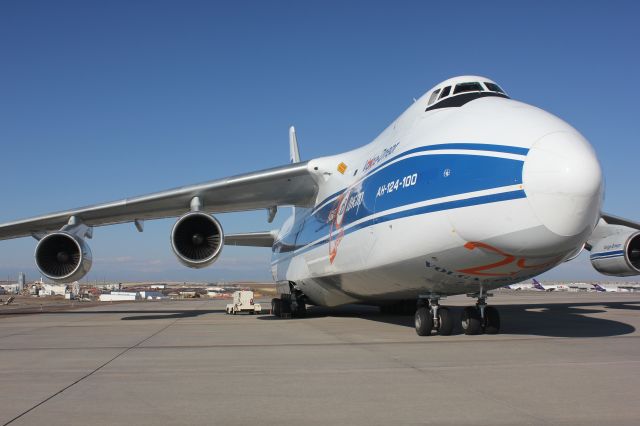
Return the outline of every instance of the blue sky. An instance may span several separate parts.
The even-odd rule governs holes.
[[[459,74],[481,74],[498,81],[512,97],[553,112],[580,130],[593,144],[603,165],[607,187],[605,211],[639,220],[635,173],[638,157],[640,56],[638,52],[640,6],[635,2],[438,2],[363,2],[64,1],[4,1],[0,3],[0,141],[2,165],[0,222],[179,186],[287,163],[287,128],[296,125],[303,158],[339,153],[369,142],[413,100],[440,81]],[[91,245],[95,261],[88,280],[157,279],[217,281],[223,279],[268,279],[269,250],[227,247],[218,263],[201,271],[181,267],[169,249],[170,220],[147,222],[144,234],[138,234],[131,224],[96,229]],[[31,278],[37,276],[33,260],[33,239],[0,242],[0,276],[14,276],[23,269]],[[226,232],[268,229],[265,211],[219,215]],[[547,279],[598,279],[584,256],[543,276]],[[280,212],[276,226],[286,217]]]

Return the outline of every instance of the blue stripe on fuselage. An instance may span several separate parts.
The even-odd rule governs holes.
[[[344,208],[341,225],[342,228],[376,213],[398,208],[425,201],[483,190],[521,184],[523,161],[482,155],[442,153],[405,158],[365,177],[353,187],[339,192],[335,200],[310,212],[295,228],[296,232],[288,235],[274,245],[274,252],[288,252],[297,250],[317,240],[323,239],[311,247],[326,243],[331,231],[335,232],[335,217],[341,204]],[[348,233],[385,221],[443,210],[526,197],[523,190],[439,203],[381,216],[375,219],[365,220],[344,232]],[[456,145],[456,149],[460,144],[446,144],[434,149],[450,149],[450,145]],[[464,144],[475,146],[480,144]]]
[[[367,171],[360,180],[361,181],[367,178],[374,172],[379,170],[388,164],[399,159],[416,153],[443,150],[463,150],[482,151],[522,155],[527,155],[529,149],[525,148],[505,145],[470,143],[446,143],[442,144],[437,144],[419,147],[405,151],[393,157],[386,160]],[[316,204],[315,210],[319,209],[328,201],[337,197],[345,191],[345,189],[341,189],[320,202]]]

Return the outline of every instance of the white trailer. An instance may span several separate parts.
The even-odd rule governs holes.
[[[237,291],[233,293],[233,303],[226,306],[226,313],[234,315],[238,313],[246,312],[253,315],[261,312],[261,304],[254,304],[254,295],[253,291],[246,291]]]

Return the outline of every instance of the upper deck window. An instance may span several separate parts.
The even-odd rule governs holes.
[[[451,86],[448,86],[444,88],[441,95],[439,99],[442,99],[450,95]]]
[[[429,99],[428,104],[429,105],[434,104],[432,103],[436,100],[439,93],[441,89],[436,89],[431,95]]]
[[[484,84],[487,88],[489,90],[495,92],[504,94],[505,93],[497,84],[488,82],[484,82]]]
[[[484,91],[484,90],[481,84],[477,82],[470,82],[468,83],[463,83],[457,84],[454,90],[454,94],[462,93],[467,92]]]

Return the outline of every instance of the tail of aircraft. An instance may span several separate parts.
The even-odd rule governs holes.
[[[596,291],[601,292],[606,292],[607,290],[603,287],[596,283],[597,284],[592,284]]]
[[[298,144],[295,127],[290,125],[289,132],[289,139],[290,157],[289,159],[291,164],[295,163],[299,163],[301,161],[299,151]],[[295,221],[296,211],[296,207],[294,206],[291,210]]]
[[[532,284],[535,289],[544,291],[546,290],[542,285],[542,284],[535,279],[533,279],[532,282]]]

